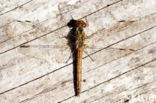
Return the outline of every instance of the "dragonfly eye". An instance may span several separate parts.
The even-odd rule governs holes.
[[[69,21],[67,25],[69,27],[75,27],[76,22],[77,21],[73,19]]]
[[[87,25],[84,21],[80,20],[77,20],[75,26],[78,27],[86,27]]]
[[[67,25],[69,27],[75,27],[76,22],[77,21],[73,19],[69,21]]]

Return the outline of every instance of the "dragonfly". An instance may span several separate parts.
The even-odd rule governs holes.
[[[72,53],[73,51],[73,58],[74,62],[73,62],[75,66],[74,66],[76,71],[75,76],[75,95],[78,96],[80,95],[81,88],[82,74],[82,59],[84,50],[86,47],[85,40],[87,39],[87,35],[85,34],[84,29],[87,25],[83,20],[74,20],[72,21],[68,24],[69,28],[71,25],[72,29],[69,36],[68,35],[69,39],[70,42],[68,43],[72,45],[70,45],[71,49]]]
[[[61,36],[60,41],[61,42],[58,42],[58,38],[57,37],[57,41],[55,41],[56,37],[53,37],[53,39],[51,41],[53,45],[49,45],[48,39],[49,41],[50,39],[50,37],[49,37],[42,39],[42,40],[46,39],[45,40],[47,44],[42,45],[25,44],[20,46],[20,48],[23,48],[25,52],[26,55],[27,53],[29,57],[30,56],[38,58],[44,58],[40,56],[35,52],[35,53],[31,52],[36,50],[35,49],[35,48],[40,48],[39,51],[43,51],[43,48],[56,48],[59,43],[64,44],[67,44],[71,51],[71,53],[69,57],[66,62],[68,62],[71,57],[73,58],[73,65],[75,72],[74,78],[75,96],[80,96],[81,91],[82,73],[82,61],[84,52],[93,62],[94,60],[91,56],[87,51],[85,51],[86,48],[90,48],[89,47],[86,43],[86,41],[94,36],[94,35],[87,36],[84,30],[84,28],[86,28],[88,24],[85,21],[81,20],[76,20],[72,19],[67,25],[72,29],[69,31],[67,36],[65,36],[65,40]],[[109,49],[118,49],[119,51],[122,50],[126,50],[122,48],[113,48],[109,47]],[[45,52],[38,52],[42,54],[44,54],[48,53],[51,51],[47,52],[47,51]],[[102,38],[97,36],[99,40],[100,38]],[[58,46],[59,48],[63,48],[60,46]],[[36,43],[38,43],[40,44],[40,41]],[[25,22],[29,22],[31,21],[27,21]],[[30,49],[32,50],[28,49],[28,48],[32,48]],[[131,51],[133,50],[128,49]],[[57,34],[56,31],[55,34]],[[95,48],[95,46],[92,47]],[[58,58],[57,55],[56,58]],[[63,46],[65,45],[61,45]],[[102,46],[101,48],[103,48]],[[64,51],[63,49],[62,51]],[[24,49],[25,48],[27,49]]]
[[[87,46],[86,47],[85,40],[87,39],[87,35],[85,34],[84,29],[87,25],[83,20],[71,20],[68,24],[68,26],[72,28],[68,36],[66,37],[68,41],[68,46],[69,44],[72,54],[73,58],[74,68],[76,70],[75,73],[76,71],[75,76],[75,95],[78,96],[80,95],[81,88],[82,74],[82,59],[84,50]],[[30,45],[22,45],[19,47],[24,48],[29,48],[32,46]],[[94,60],[88,55],[92,61]],[[27,21],[25,22],[29,22],[31,21]],[[70,60],[71,55],[69,58]],[[86,54],[88,53],[86,52],[85,52]]]

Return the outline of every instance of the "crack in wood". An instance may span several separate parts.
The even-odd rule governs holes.
[[[58,87],[53,87],[55,88],[47,88],[39,93],[35,95],[34,96],[21,101],[22,102],[18,102],[21,103],[26,102],[31,100],[44,93],[46,93],[54,90]]]
[[[34,0],[31,0],[27,2],[20,5],[19,6],[7,11],[1,14],[0,15],[1,16],[14,10],[27,4],[33,1]]]
[[[21,101],[22,102],[18,102],[21,103],[26,102],[31,100],[35,98],[36,98],[36,97],[41,95],[52,91],[56,89],[57,89],[57,88],[60,84],[57,84],[57,85],[51,88],[47,88],[43,90],[37,94],[32,97],[26,99]],[[64,81],[61,83],[62,86],[67,83],[73,80],[67,80],[65,81]]]

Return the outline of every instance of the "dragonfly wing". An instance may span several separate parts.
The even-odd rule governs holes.
[[[20,53],[26,56],[31,58],[42,59],[49,61],[54,62],[64,63],[68,58],[70,54],[70,49],[68,45],[67,45],[68,43],[66,39],[67,38],[60,38],[57,33],[53,33],[51,34],[50,34],[44,37],[40,38],[28,43],[21,45],[20,49],[19,50]]]

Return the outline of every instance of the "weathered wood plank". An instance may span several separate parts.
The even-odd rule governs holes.
[[[136,95],[138,96],[156,92],[150,92],[151,89],[155,90],[155,72],[156,64],[155,66],[156,52],[156,37],[155,33],[156,29],[156,1],[152,0],[139,0],[134,2],[133,0],[103,0],[95,1],[97,0],[69,1],[59,0],[55,1],[41,0],[36,0],[28,1],[22,0],[19,2],[22,6],[16,8],[15,4],[16,0],[9,4],[10,7],[2,9],[0,13],[0,70],[0,102],[5,103],[49,103],[53,102],[54,103],[60,102],[67,103],[85,103],[94,102],[100,103],[104,102],[105,103],[113,102],[124,103],[127,98],[124,96],[128,96],[128,101],[132,102]],[[66,39],[60,37],[67,34],[70,30],[65,24],[71,19],[71,15],[75,18],[81,18],[87,20],[89,24],[89,28],[85,28],[88,35],[95,34],[87,43],[89,46],[94,48],[88,50],[91,55],[95,60],[95,62],[91,62],[89,58],[84,58],[83,63],[83,80],[82,93],[79,98],[74,97],[73,79],[71,59],[69,63],[65,63],[70,53],[70,49],[61,48],[55,48],[56,44],[61,47],[67,43]],[[20,48],[19,46],[23,43],[27,45],[40,45],[40,48]],[[28,20],[35,21],[36,24],[17,22],[17,20]],[[6,7],[7,3],[1,6]],[[37,22],[38,18],[39,22]]]

